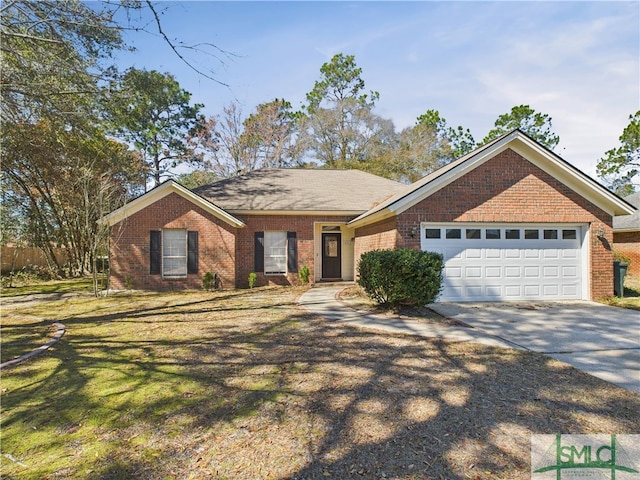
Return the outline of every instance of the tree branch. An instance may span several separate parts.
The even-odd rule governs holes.
[[[177,56],[190,68],[197,73],[225,87],[229,87],[229,85],[205,73],[197,68],[182,55],[172,41],[168,37],[163,30],[158,14],[150,0],[145,0],[145,2],[152,13],[156,22],[157,27],[159,33]]]
[[[61,44],[64,43],[58,40],[40,37],[30,35],[8,32],[10,31],[3,31],[3,35],[10,37],[15,37],[32,40],[34,41],[41,42],[57,44]]]

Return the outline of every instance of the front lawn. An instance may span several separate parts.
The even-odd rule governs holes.
[[[77,294],[89,294],[93,293],[93,283],[92,279],[87,277],[66,279],[67,280],[41,280],[34,276],[22,277],[17,277],[11,280],[7,277],[3,275],[0,290],[0,297],[12,297],[36,294],[57,294],[59,295],[72,293]],[[101,276],[100,281],[104,284],[105,278]]]
[[[251,290],[160,294],[131,292],[98,299],[87,296],[22,308],[13,317],[5,306],[2,324],[2,343],[44,329],[52,319],[66,324],[67,334],[51,350],[2,373],[2,462],[0,477],[10,479],[308,479],[386,478],[407,479],[529,479],[530,433],[639,433],[640,395],[612,385],[542,355],[475,344],[376,333],[336,325],[308,315],[295,304],[302,288],[262,288]]]
[[[34,318],[24,317],[18,320],[10,317],[2,319],[1,334],[0,364],[6,362],[38,348],[50,341],[53,334],[57,329],[51,322],[44,322],[38,318]]]

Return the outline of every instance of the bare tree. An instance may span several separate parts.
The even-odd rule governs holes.
[[[250,115],[243,123],[244,130],[239,141],[246,147],[248,156],[253,158],[250,163],[261,168],[279,168],[291,166],[295,163],[298,156],[295,139],[299,114],[293,112],[290,103],[284,100],[277,99],[258,105],[255,112]]]

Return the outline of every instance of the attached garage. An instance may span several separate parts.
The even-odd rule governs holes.
[[[441,252],[445,258],[444,289],[438,301],[496,301],[601,299],[613,295],[612,216],[633,214],[634,208],[601,185],[520,131],[516,130],[435,171],[348,223],[355,232],[355,259],[368,250],[386,248],[408,248]]]
[[[423,250],[441,253],[445,261],[443,288],[439,301],[501,301],[524,300],[570,300],[587,298],[583,272],[587,258],[583,253],[583,246],[587,226],[562,224],[558,225],[483,224],[442,224],[422,223],[421,228],[421,246]]]

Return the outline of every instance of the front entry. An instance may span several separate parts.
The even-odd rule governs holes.
[[[341,279],[341,233],[322,233],[322,243],[323,247],[322,252],[322,279]]]

